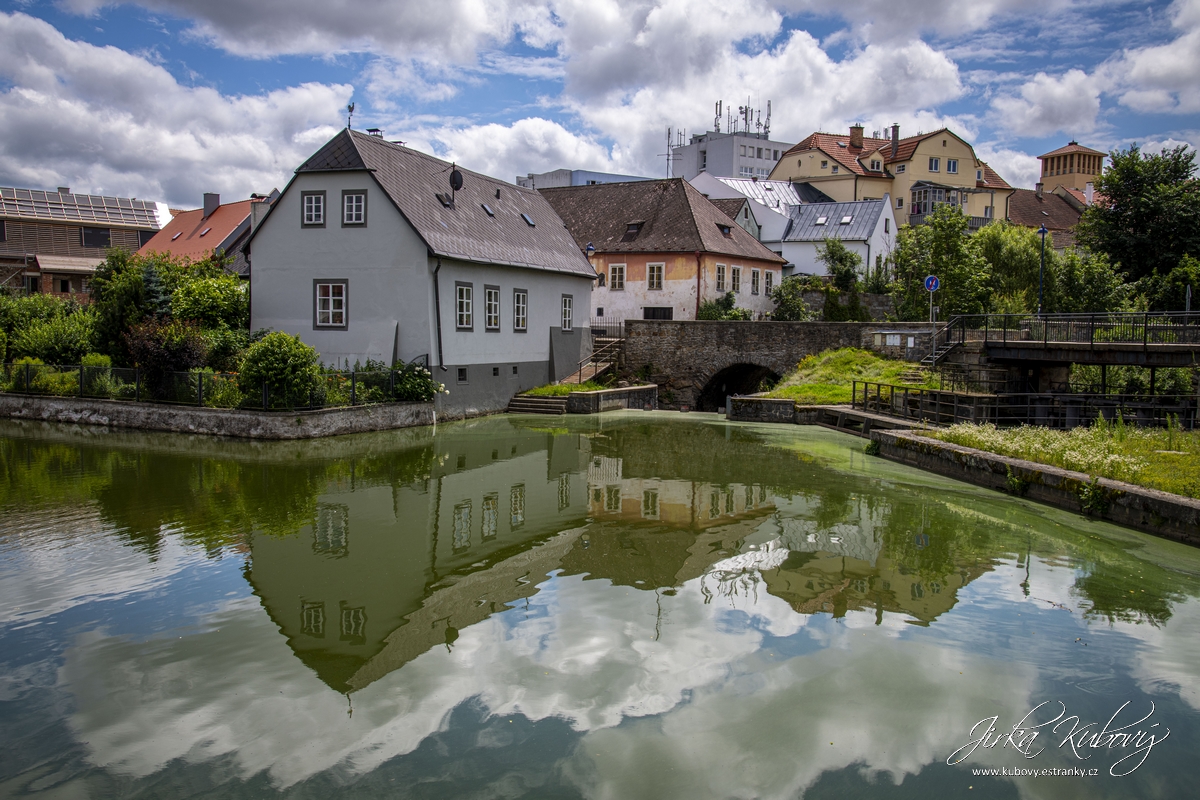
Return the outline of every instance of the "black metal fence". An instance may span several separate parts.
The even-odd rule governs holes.
[[[290,389],[274,386],[267,379],[249,384],[236,374],[197,370],[156,375],[134,368],[24,364],[4,364],[0,374],[0,393],[148,402],[232,409],[281,410],[308,410],[416,400],[412,395],[412,365],[407,369],[337,372],[322,372],[306,386]]]
[[[946,425],[967,422],[979,423],[990,422],[1002,428],[1028,424],[1065,430],[1091,424],[1099,418],[1114,420],[1119,416],[1128,424],[1143,426],[1166,426],[1169,419],[1184,429],[1195,430],[1197,423],[1197,398],[1191,395],[1183,396],[1160,395],[1154,396],[1066,393],[1033,393],[989,394],[916,388],[869,382],[853,382],[851,407],[865,411],[911,420]]]
[[[972,341],[1006,344],[1086,344],[1094,347],[1103,344],[1162,345],[1200,345],[1200,312],[1141,312],[1136,313],[1057,314],[1047,315],[1025,314],[992,314],[956,316],[937,332],[936,344],[941,347]]]

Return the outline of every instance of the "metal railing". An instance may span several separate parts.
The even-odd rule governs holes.
[[[593,317],[590,322],[590,330],[594,338],[623,338],[623,326],[624,320],[618,317]]]
[[[594,349],[588,357],[578,362],[575,375],[579,384],[584,383],[583,372],[585,365],[612,364],[616,362],[624,343],[624,339],[616,339]],[[594,372],[592,377],[596,377]]]
[[[1200,345],[1200,312],[1122,312],[1084,314],[988,314],[955,316],[935,334],[935,347],[940,348],[970,342],[977,342],[1019,345],[1086,344],[1093,348],[1110,344],[1139,345],[1143,346]]]
[[[996,395],[916,388],[869,382],[853,382],[851,408],[904,419],[946,425],[964,422],[989,422],[1001,427],[1032,425],[1061,429],[1089,425],[1099,418],[1112,421],[1120,417],[1128,424],[1140,426],[1165,426],[1169,419],[1187,430],[1195,430],[1197,423],[1197,397],[1190,395],[1159,395],[1155,396],[1067,393],[1017,393]]]
[[[249,384],[235,373],[219,373],[208,370],[151,374],[141,369],[94,366],[67,366],[32,364],[4,364],[0,372],[0,393],[159,403],[232,409],[277,410],[308,410],[394,402],[411,402],[409,381],[414,364],[405,369],[337,372],[322,372],[307,386],[290,390],[271,385],[268,379]]]

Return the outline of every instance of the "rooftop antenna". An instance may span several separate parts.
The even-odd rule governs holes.
[[[673,177],[672,172],[672,163],[674,159],[672,152],[672,131],[669,125],[666,130],[666,138],[667,152],[664,154],[660,154],[659,157],[664,157],[665,155],[667,166],[667,177],[669,178]]]
[[[455,163],[452,163],[449,179],[449,183],[452,190],[451,199],[451,207],[454,203],[455,193],[463,188],[463,175],[457,168]]]
[[[346,109],[348,114],[347,123],[348,130],[351,126],[352,115],[353,115],[355,108],[355,103],[352,102],[348,104]]]
[[[763,126],[761,118],[761,110],[756,111],[756,121],[755,123],[759,138],[762,138],[762,132]]]
[[[771,101],[768,99],[767,106],[767,112],[765,122],[763,128],[763,138],[769,139],[771,115]]]
[[[714,133],[720,133],[721,129],[722,113],[722,101],[718,100],[715,104]]]

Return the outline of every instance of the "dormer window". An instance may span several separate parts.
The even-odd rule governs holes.
[[[536,227],[535,223],[529,215],[525,213],[522,213],[521,216],[526,223],[531,227]]]
[[[731,226],[718,223],[718,227],[722,234],[726,237],[731,237],[731,232],[732,230]]]
[[[621,240],[623,242],[631,242],[637,237],[644,224],[644,220],[633,220],[626,223],[627,224],[626,230]]]
[[[882,170],[882,165],[880,160],[872,160],[870,163],[870,169],[877,172]]]
[[[983,177],[983,172],[980,168],[978,171],[977,169],[976,179],[981,182],[984,180]]]

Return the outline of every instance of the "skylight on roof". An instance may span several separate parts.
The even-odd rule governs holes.
[[[825,225],[827,221],[827,216],[819,216],[815,224],[818,225]]]
[[[853,218],[853,215],[846,215],[841,218],[840,224],[845,225],[850,224]]]
[[[210,228],[206,228],[200,233],[200,237],[204,236],[212,230],[211,226]]]
[[[840,147],[844,148],[848,148],[848,143],[843,141],[838,141],[837,144]]]
[[[490,218],[495,216],[494,212],[491,208],[487,203],[482,203],[481,206]]]
[[[531,227],[536,227],[535,223],[532,219],[528,214],[522,213],[521,216],[527,224]]]
[[[177,239],[181,236],[182,231],[178,231],[180,232],[177,232],[172,236],[171,241],[175,241]]]

